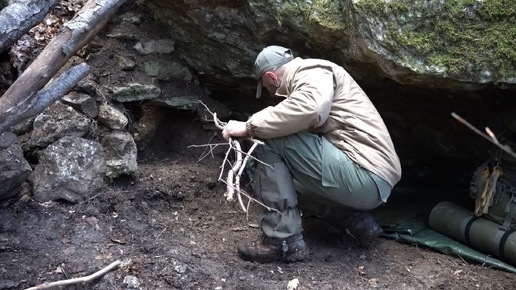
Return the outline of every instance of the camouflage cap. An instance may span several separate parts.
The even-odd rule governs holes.
[[[281,46],[273,45],[265,48],[260,52],[255,61],[254,68],[254,72],[255,76],[258,81],[257,87],[256,98],[260,98],[262,91],[262,85],[261,78],[266,71],[272,70],[276,69],[284,64],[289,62],[294,59],[293,55],[291,50]]]

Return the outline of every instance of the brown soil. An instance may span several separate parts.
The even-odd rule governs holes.
[[[310,249],[309,260],[293,264],[276,263],[260,264],[241,260],[236,251],[238,241],[259,237],[260,231],[250,225],[255,223],[259,206],[253,203],[249,216],[242,212],[236,203],[228,203],[223,199],[224,185],[217,181],[224,150],[200,160],[204,149],[187,147],[191,145],[207,144],[212,135],[189,115],[179,117],[159,135],[145,160],[139,162],[139,178],[116,181],[93,198],[76,205],[55,202],[41,204],[25,198],[5,201],[0,210],[0,289],[24,289],[32,285],[88,275],[117,260],[131,259],[130,265],[113,271],[86,285],[74,286],[66,289],[130,289],[124,281],[127,276],[136,276],[142,289],[286,289],[290,280],[299,279],[298,289],[513,289],[515,275],[466,262],[458,257],[447,256],[428,249],[380,238],[369,248],[359,248],[352,240],[339,238],[339,234],[329,226],[318,220],[305,219],[305,236]],[[221,141],[214,138],[211,143]]]
[[[0,289],[23,289],[42,283],[90,275],[116,260],[131,260],[130,265],[114,270],[89,283],[70,286],[65,289],[131,289],[126,282],[129,275],[137,278],[141,289],[288,289],[289,280],[298,279],[300,289],[514,289],[514,274],[466,262],[460,258],[444,255],[431,250],[380,238],[370,248],[361,248],[320,220],[306,219],[304,232],[310,252],[308,261],[292,264],[277,263],[261,264],[240,260],[235,248],[239,241],[258,237],[261,231],[254,226],[260,207],[253,202],[248,215],[242,212],[237,203],[226,202],[223,197],[225,186],[217,181],[226,148],[217,148],[213,154],[202,158],[205,148],[191,148],[187,146],[221,142],[219,133],[214,139],[213,132],[203,130],[195,115],[177,114],[177,110],[170,110],[171,119],[167,119],[151,144],[140,152],[139,177],[115,180],[94,197],[79,204],[68,204],[60,202],[37,203],[30,198],[30,194],[4,201],[0,205]],[[97,72],[113,67],[113,55],[126,53],[123,49],[130,50],[132,45],[116,43],[114,39],[107,39],[102,50],[90,58],[91,64],[98,67]],[[138,29],[143,40],[160,30],[153,27],[145,29],[146,18]],[[122,74],[112,74],[111,81],[124,81]]]

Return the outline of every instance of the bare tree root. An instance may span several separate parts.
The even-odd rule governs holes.
[[[233,197],[236,189],[237,193],[239,190],[239,186],[240,180],[235,180],[235,176],[240,169],[246,167],[242,165],[243,158],[242,160],[241,146],[239,142],[235,140],[229,140],[232,147],[236,148],[236,160],[231,168],[228,172],[227,179],[227,184],[228,184],[226,193],[224,195],[227,201],[233,201]],[[244,207],[239,194],[237,194],[239,202],[245,212],[245,207]],[[235,183],[235,187],[231,186]]]
[[[253,201],[260,205],[266,209],[270,211],[274,211],[279,213],[282,214],[280,211],[274,208],[272,208],[253,198],[246,192],[242,190],[240,190],[239,194],[243,195],[249,199],[249,202],[252,201]],[[245,208],[244,206],[244,210],[247,214],[248,211],[247,210],[250,204],[248,203],[248,204]],[[219,181],[221,181],[227,185],[228,185],[226,181],[222,179]]]
[[[247,213],[251,201],[253,201],[264,207],[270,211],[275,211],[281,214],[281,212],[276,209],[267,206],[261,202],[253,198],[240,188],[240,180],[246,164],[249,160],[251,158],[267,166],[271,166],[251,156],[253,152],[258,145],[264,145],[262,141],[252,138],[246,138],[244,139],[252,142],[253,144],[247,153],[242,151],[240,141],[230,138],[227,144],[229,147],[224,158],[218,180],[226,184],[226,191],[223,195],[227,201],[234,201],[234,196],[236,195],[239,204],[242,210]],[[204,120],[207,121],[213,121],[216,127],[223,130],[226,124],[218,119],[216,113],[211,111],[205,104],[200,101],[199,103],[203,105],[209,113],[213,116],[213,120]],[[229,155],[234,150],[236,159],[229,169],[225,181],[223,178],[224,170],[226,162],[230,163],[228,159]],[[215,146],[221,144],[209,144],[205,145],[197,145],[193,147],[205,146],[210,148],[210,153]],[[247,206],[245,206],[241,196],[243,195],[249,199]],[[203,152],[203,153],[203,158],[210,154]]]
[[[249,150],[246,155],[242,163],[244,165],[240,167],[235,177],[235,184],[236,190],[237,192],[241,192],[240,187],[240,179],[244,169],[245,169],[245,165],[248,161],[254,150],[257,146],[257,145],[260,144],[255,142]],[[237,194],[238,199],[239,203],[244,211],[244,212],[248,212],[247,208],[249,207],[249,203],[247,207],[244,206],[240,194]],[[234,167],[233,170],[235,170]],[[229,195],[228,198],[230,197]]]
[[[104,268],[88,276],[70,279],[41,284],[33,287],[28,288],[25,290],[30,290],[49,289],[55,287],[72,285],[82,283],[86,283],[96,279],[117,268],[126,266],[132,262],[128,260],[123,261],[117,260]]]

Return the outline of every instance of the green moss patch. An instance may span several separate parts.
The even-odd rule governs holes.
[[[516,6],[512,0],[483,0],[419,1],[398,0],[387,1],[381,0],[362,0],[354,4],[358,12],[370,19],[380,19],[384,24],[389,36],[385,40],[387,44],[402,52],[400,58],[415,67],[437,67],[447,76],[460,79],[483,78],[502,81],[516,74]]]

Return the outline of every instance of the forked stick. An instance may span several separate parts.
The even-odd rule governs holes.
[[[252,147],[249,150],[244,159],[242,163],[244,166],[241,166],[235,178],[235,183],[236,191],[239,192],[240,192],[240,178],[242,173],[245,168],[245,165],[255,148],[257,147],[258,143],[253,143]],[[247,207],[244,206],[240,194],[237,194],[238,199],[239,203],[244,211],[245,212],[247,212]]]
[[[226,153],[222,166],[221,172],[217,181],[222,181],[227,185],[227,189],[224,195],[227,201],[233,201],[235,193],[239,203],[244,212],[247,212],[247,208],[244,204],[241,195],[242,191],[240,188],[240,178],[247,162],[251,158],[252,158],[263,164],[263,162],[251,156],[257,145],[264,145],[262,141],[251,138],[245,138],[254,143],[248,152],[244,152],[241,150],[241,146],[238,140],[234,140],[229,137],[228,144],[230,147]],[[229,171],[228,171],[226,180],[221,179],[224,171],[225,164],[228,159],[229,153],[231,150],[235,150],[236,154],[236,160]],[[216,127],[223,130],[226,125],[226,123],[220,121],[217,117],[216,113],[211,111],[201,100],[200,102],[213,117],[213,121]],[[252,198],[248,194],[243,194],[251,200],[252,200],[263,206],[269,210],[276,210],[266,206],[262,203]],[[242,155],[246,156],[242,160]],[[264,165],[271,166],[266,164]]]

